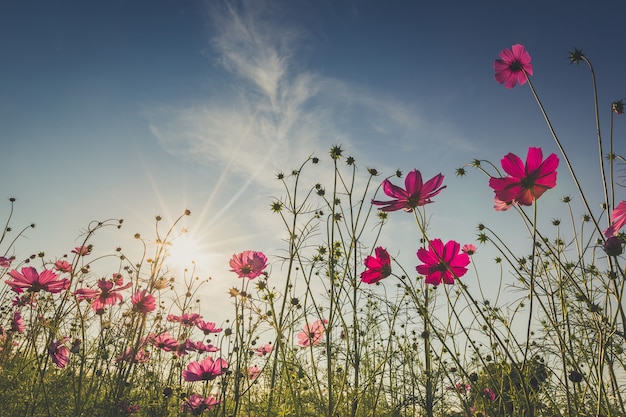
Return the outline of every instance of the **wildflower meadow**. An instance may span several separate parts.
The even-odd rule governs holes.
[[[612,139],[624,107],[621,98],[605,105],[597,101],[595,73],[590,59],[578,49],[570,53],[570,62],[590,69],[597,125],[598,155],[594,156],[603,201],[590,201],[531,79],[542,71],[532,66],[530,53],[519,43],[501,51],[494,63],[495,81],[507,88],[528,88],[538,107],[537,123],[545,123],[551,140],[529,138],[526,155],[506,154],[498,161],[459,161],[457,172],[421,172],[419,156],[412,171],[384,173],[370,167],[377,161],[356,161],[340,144],[276,175],[285,191],[267,204],[288,235],[283,247],[245,247],[222,262],[230,266],[232,287],[222,298],[231,319],[219,321],[204,314],[201,291],[212,284],[191,274],[174,275],[167,265],[169,250],[189,209],[170,225],[156,216],[154,236],[134,235],[140,255],[133,259],[122,247],[108,254],[98,246],[96,237],[104,229],[127,229],[121,219],[96,220],[87,226],[80,245],[31,255],[20,253],[20,239],[31,226],[12,225],[13,210],[19,209],[19,202],[10,197],[0,247],[0,416],[300,416],[304,417],[505,416],[617,417],[626,415],[626,315],[623,298],[626,275],[623,255],[626,206],[620,181],[626,159],[619,154],[621,143]],[[466,176],[462,181],[477,181],[493,191],[493,210],[526,233],[509,233],[469,218],[463,220],[467,228],[476,231],[476,239],[469,243],[441,236],[430,220],[437,217],[438,198],[453,190],[445,184],[448,175]],[[410,258],[396,256],[401,248],[381,244],[390,224],[408,219],[411,225],[398,240],[412,242]],[[541,204],[548,194],[555,198],[560,179],[570,177],[578,193],[563,198],[557,214]],[[608,115],[609,137],[603,136],[600,120]],[[319,175],[322,157],[331,171]],[[498,255],[495,259],[480,256],[489,249]],[[328,183],[311,182],[309,178],[330,178]]]

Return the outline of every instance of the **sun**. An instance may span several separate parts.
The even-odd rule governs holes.
[[[183,232],[172,240],[168,246],[166,264],[170,267],[178,270],[193,269],[199,269],[203,270],[207,269],[211,261],[212,256],[207,246],[198,237],[183,230]]]

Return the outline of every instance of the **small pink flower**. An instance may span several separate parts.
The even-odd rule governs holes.
[[[12,301],[12,306],[17,307],[31,306],[35,306],[37,301],[37,293],[31,292],[24,293],[26,294],[16,296]]]
[[[122,415],[130,415],[138,412],[139,410],[139,405],[132,405],[126,402],[122,402],[121,404],[120,402],[120,409],[122,413],[125,413]]]
[[[211,353],[219,351],[219,348],[211,344],[206,344],[202,341],[192,342],[194,341],[188,340],[186,342],[187,350],[205,353]]]
[[[142,313],[147,313],[156,310],[156,304],[154,296],[152,294],[148,293],[146,289],[135,292],[130,301],[133,305],[133,310]]]
[[[264,345],[254,349],[254,351],[258,356],[262,357],[272,352],[273,350],[273,346],[270,344],[266,344]]]
[[[247,375],[249,380],[253,380],[257,379],[261,372],[261,370],[257,367],[259,366],[253,365],[255,366],[248,367],[247,370]]]
[[[218,333],[222,331],[222,328],[218,328],[216,327],[216,323],[212,322],[206,322],[201,319],[198,319],[194,324],[206,335],[207,335],[211,333]]]
[[[617,114],[619,115],[624,114],[624,106],[623,99],[620,100],[612,103],[612,111]]]
[[[223,375],[228,367],[228,363],[224,359],[220,358],[214,360],[210,357],[209,357],[200,362],[191,362],[183,372],[182,374],[185,381],[190,382],[205,380],[212,380],[221,375]]]
[[[92,249],[90,245],[88,246],[81,246],[74,248],[71,252],[80,256],[85,256],[90,254]]]
[[[460,244],[452,240],[448,242],[444,245],[440,239],[433,239],[430,243],[428,249],[420,248],[417,253],[417,257],[424,263],[415,267],[418,273],[425,276],[425,282],[434,285],[438,285],[442,283],[449,284],[453,284],[455,279],[464,275],[467,271],[466,267],[470,262],[469,256],[465,253],[459,253],[460,248]]]
[[[167,321],[180,323],[185,326],[194,326],[196,321],[202,319],[202,315],[195,313],[185,313],[181,316],[177,316],[170,313],[167,317]]]
[[[494,197],[494,209],[497,211],[506,211],[516,204],[516,202],[514,201],[504,202],[497,198],[499,197]]]
[[[502,178],[491,177],[489,181],[489,185],[494,191],[497,198],[502,201],[507,202],[515,201],[519,204],[529,206],[546,191],[556,186],[557,173],[556,169],[559,163],[559,159],[554,153],[549,155],[544,161],[541,148],[529,147],[526,163],[525,165],[518,156],[511,153],[507,154],[501,161],[502,168],[509,176]]]
[[[181,407],[183,412],[191,413],[191,415],[200,415],[206,410],[210,410],[221,402],[215,398],[211,396],[205,397],[194,393],[185,399]]]
[[[608,238],[615,236],[620,229],[626,224],[626,201],[621,201],[614,209],[611,214],[611,223],[610,227],[606,229],[603,233]]]
[[[57,260],[54,265],[54,269],[60,272],[71,273],[72,271],[72,266],[68,261],[64,260]]]
[[[361,281],[368,284],[374,284],[387,277],[391,274],[391,261],[388,253],[383,247],[377,247],[375,250],[376,257],[369,256],[363,261],[367,269],[361,273]]]
[[[324,319],[325,320],[317,320],[311,324],[307,323],[304,326],[303,331],[297,334],[298,341],[298,345],[302,347],[313,346],[319,345],[321,343],[323,336],[325,332],[325,325],[328,324],[328,320]]]
[[[247,250],[238,254],[234,254],[230,261],[231,272],[235,272],[239,278],[244,278],[253,279],[261,275],[267,266],[267,257],[261,252]]]
[[[105,307],[113,305],[117,302],[122,303],[122,296],[120,292],[132,286],[132,282],[120,287],[116,287],[123,283],[114,273],[114,280],[100,279],[97,284],[98,290],[87,288],[82,288],[74,291],[78,301],[86,300],[90,300],[92,308],[97,314],[103,314]]]
[[[471,256],[472,255],[476,253],[477,249],[475,245],[471,244],[466,244],[462,246],[461,251]]]
[[[22,267],[21,273],[16,270],[9,271],[9,275],[14,279],[5,281],[16,293],[21,293],[25,290],[33,292],[38,292],[42,290],[52,293],[58,293],[68,288],[71,282],[66,278],[58,280],[58,275],[50,270],[43,270],[40,275],[34,267]]]
[[[115,362],[120,362],[124,361],[130,363],[146,363],[150,358],[150,352],[146,350],[142,346],[135,354],[135,349],[132,348],[128,348],[121,354],[115,359]]]
[[[496,59],[494,63],[495,79],[498,83],[505,84],[505,88],[512,88],[518,84],[522,85],[526,83],[527,77],[533,75],[533,72],[530,55],[521,44],[514,44],[511,49],[505,49],[500,52],[500,59]]]
[[[175,351],[178,347],[178,341],[170,335],[168,331],[165,332],[158,335],[151,334],[148,339],[155,347],[163,350],[168,352]]]
[[[483,390],[483,394],[486,399],[492,401],[493,401],[496,399],[496,395],[494,391],[488,388],[484,388]]]
[[[5,256],[0,256],[0,267],[5,268],[9,268],[11,263],[15,260],[15,256],[13,256],[9,258],[3,257]]]
[[[402,210],[410,212],[417,207],[431,203],[433,197],[440,193],[447,186],[442,186],[444,176],[439,174],[429,180],[423,184],[422,176],[419,170],[415,169],[408,173],[405,179],[405,184],[406,190],[392,184],[389,180],[385,179],[382,184],[383,192],[388,196],[395,200],[385,201],[372,200],[371,203],[375,205],[382,205],[379,210],[388,212]]]
[[[25,327],[22,316],[20,311],[16,310],[13,314],[13,318],[11,322],[11,330],[14,332],[22,333],[25,331]]]
[[[50,343],[48,349],[48,353],[52,362],[59,368],[64,368],[69,362],[69,357],[70,351],[68,347],[64,345],[67,338],[64,338],[64,340],[58,340]]]

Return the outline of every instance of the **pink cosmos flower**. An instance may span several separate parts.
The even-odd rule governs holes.
[[[391,274],[391,261],[388,253],[383,247],[377,247],[375,250],[375,257],[371,256],[367,256],[364,263],[367,269],[361,273],[361,281],[370,284],[374,284],[387,277]]]
[[[85,256],[90,254],[91,252],[91,247],[89,246],[80,246],[75,248],[71,251],[71,252],[80,256]]]
[[[222,328],[216,328],[216,323],[212,322],[206,322],[201,319],[198,319],[194,324],[201,330],[202,330],[205,335],[207,335],[211,333],[218,333],[222,331]]]
[[[130,363],[146,363],[150,358],[150,352],[146,350],[142,346],[135,354],[135,349],[131,348],[127,348],[123,353],[118,356],[114,361],[118,363],[124,361]]]
[[[483,395],[487,400],[494,401],[496,398],[496,393],[492,390],[488,388],[484,388],[483,391]]]
[[[122,415],[129,415],[137,413],[139,409],[139,405],[132,405],[126,402],[122,402],[119,406],[122,413],[125,413]]]
[[[25,331],[25,327],[21,313],[21,312],[16,310],[13,314],[13,318],[11,322],[11,329],[14,333],[15,332],[21,333]]]
[[[71,273],[72,269],[72,266],[68,261],[64,260],[57,260],[54,265],[54,269],[60,272]]]
[[[5,268],[9,268],[11,263],[15,260],[15,256],[13,256],[9,258],[3,257],[5,256],[0,256],[0,267]]]
[[[52,293],[58,293],[68,288],[70,284],[70,280],[65,278],[58,280],[58,275],[50,270],[43,270],[40,275],[34,267],[22,267],[21,273],[16,270],[9,271],[9,275],[14,279],[5,281],[16,293],[21,293],[25,290],[33,292],[38,292],[42,290]]]
[[[230,261],[231,271],[236,273],[239,278],[246,278],[253,279],[261,275],[267,266],[267,257],[261,252],[247,250],[238,254],[234,254]]]
[[[425,282],[434,285],[438,285],[442,283],[449,284],[453,284],[455,279],[464,275],[467,271],[466,266],[471,262],[467,253],[459,253],[460,248],[460,244],[453,240],[449,241],[444,245],[440,239],[434,239],[430,242],[428,250],[421,247],[417,253],[417,257],[424,263],[415,267],[418,273],[425,276]]]
[[[255,366],[248,367],[247,370],[247,375],[249,380],[253,380],[257,379],[261,372],[261,370],[257,367],[259,366],[253,365]]]
[[[507,202],[502,201],[496,197],[494,197],[494,209],[497,211],[506,211],[516,204],[516,202],[515,201],[511,201]]]
[[[178,343],[177,339],[173,338],[168,331],[165,332],[158,335],[151,334],[148,339],[155,347],[163,350],[168,352],[176,350],[178,347]]]
[[[380,210],[388,212],[392,211],[403,210],[410,213],[415,208],[432,202],[431,198],[440,193],[447,186],[442,186],[444,175],[438,174],[423,184],[422,176],[419,170],[415,169],[408,173],[405,179],[405,184],[406,190],[392,184],[389,180],[385,179],[382,185],[384,193],[395,200],[385,201],[372,200],[371,203],[375,205],[381,205]]]
[[[313,346],[319,345],[321,343],[323,336],[325,332],[325,325],[328,324],[328,320],[324,319],[325,320],[317,320],[311,324],[307,323],[304,326],[303,331],[297,334],[298,341],[298,345],[302,347]]]
[[[185,381],[191,382],[203,380],[212,380],[225,373],[225,372],[228,367],[227,361],[221,358],[214,360],[210,357],[209,357],[200,362],[191,362],[183,372],[182,374]]]
[[[64,368],[69,362],[69,357],[70,351],[68,347],[64,345],[67,338],[64,338],[64,340],[58,340],[50,343],[48,347],[48,353],[52,362],[59,368]]]
[[[205,397],[194,393],[185,399],[181,407],[183,412],[188,412],[194,415],[201,415],[205,410],[209,410],[221,402],[215,398],[211,396]]]
[[[273,350],[273,346],[270,344],[266,344],[264,345],[254,349],[254,351],[258,356],[262,357],[272,352]]]
[[[465,244],[461,249],[462,252],[467,254],[469,255],[473,255],[477,250],[476,246],[472,244]]]
[[[507,154],[501,161],[502,168],[509,176],[502,178],[491,177],[489,181],[489,185],[494,191],[497,198],[502,201],[507,202],[515,201],[519,204],[524,205],[532,205],[533,201],[537,199],[547,190],[553,188],[556,184],[557,173],[556,169],[559,163],[558,157],[552,152],[544,161],[541,148],[530,147],[528,153],[525,166],[519,157],[511,153]]]
[[[612,111],[617,114],[619,115],[624,114],[624,106],[623,99],[620,100],[612,103]]]
[[[206,344],[202,341],[200,341],[194,342],[188,339],[186,342],[186,346],[187,350],[192,351],[207,353],[211,353],[219,351],[219,348],[211,344]]]
[[[156,304],[154,296],[147,292],[146,288],[144,290],[138,291],[132,296],[131,301],[133,305],[133,310],[142,313],[147,313],[156,310]]]
[[[202,319],[202,315],[195,313],[185,313],[181,316],[177,316],[170,313],[167,317],[167,321],[180,323],[184,326],[194,326],[197,320]]]
[[[621,201],[614,209],[611,214],[611,226],[602,233],[608,238],[615,236],[620,229],[626,224],[626,201]]]
[[[495,75],[495,80],[501,84],[505,84],[505,88],[512,88],[518,84],[522,85],[526,83],[527,77],[533,75],[533,71],[531,63],[531,57],[522,44],[514,44],[511,49],[505,49],[500,52],[500,59],[496,59],[494,63]]]
[[[90,300],[92,308],[97,314],[103,314],[106,306],[113,305],[118,301],[121,305],[122,299],[120,292],[132,286],[132,283],[128,283],[120,287],[116,287],[123,283],[115,273],[114,276],[114,280],[100,279],[97,284],[98,290],[87,288],[82,288],[75,291],[78,301],[86,300]]]
[[[31,306],[35,306],[37,301],[37,293],[29,292],[22,295],[17,295],[12,301],[12,306],[17,307]]]

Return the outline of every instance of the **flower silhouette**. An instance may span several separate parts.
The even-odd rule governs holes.
[[[405,179],[405,184],[406,190],[392,184],[389,180],[385,179],[382,184],[383,191],[388,196],[395,200],[385,201],[372,200],[371,204],[383,206],[380,210],[388,212],[392,211],[403,210],[410,213],[415,208],[432,202],[431,198],[437,195],[445,186],[440,186],[443,182],[444,176],[439,174],[429,180],[423,184],[422,176],[419,170],[415,169],[408,173]]]
[[[502,168],[509,176],[502,178],[491,177],[489,181],[489,185],[494,191],[497,199],[504,202],[510,202],[514,201],[522,205],[530,205],[537,199],[547,190],[554,187],[556,183],[557,174],[556,169],[558,167],[559,159],[554,153],[549,155],[544,161],[541,148],[529,147],[525,166],[519,157],[511,153],[507,154],[501,161]]]

